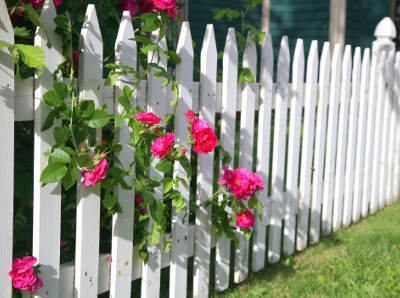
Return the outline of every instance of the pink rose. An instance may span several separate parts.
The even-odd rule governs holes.
[[[84,177],[83,186],[87,187],[88,186],[92,186],[94,185],[102,179],[106,178],[106,171],[109,165],[108,162],[105,157],[102,157],[98,163],[95,169],[91,171],[81,171],[81,176]],[[94,159],[97,155],[97,154],[93,156]],[[103,156],[105,155],[104,153]]]
[[[192,110],[188,110],[186,114],[185,112],[184,114],[189,123],[192,123],[194,119],[194,112]]]
[[[176,5],[176,0],[153,0],[155,6],[163,10],[170,9],[174,8]]]
[[[191,131],[193,139],[195,139],[198,133],[202,130],[210,127],[207,121],[203,120],[199,120],[201,119],[198,117],[194,117],[193,122],[192,120]]]
[[[167,134],[163,137],[156,138],[156,139],[151,148],[153,152],[153,156],[159,156],[160,159],[162,159],[168,154],[172,152],[172,148],[170,148],[174,145],[175,135],[172,133],[165,133]]]
[[[28,4],[30,3],[34,9],[36,9],[40,8],[43,4],[45,0],[24,0],[23,3]]]
[[[154,3],[153,0],[139,0],[139,11],[142,13],[148,13],[155,12],[158,10],[154,7]]]
[[[195,140],[195,143],[193,148],[196,153],[201,153],[206,154],[213,151],[217,144],[217,137],[214,132],[214,130],[210,127],[208,127],[197,132]]]
[[[140,208],[140,212],[142,215],[146,214],[147,210],[144,206],[141,206],[141,205],[144,201],[144,200],[140,195],[136,194],[135,197],[135,204]]]
[[[36,257],[28,256],[22,259],[17,258],[13,260],[12,268],[9,273],[9,274],[12,279],[12,284],[15,289],[26,290],[30,292],[33,292],[43,287],[43,283],[42,279],[35,274],[33,266],[36,264],[37,260]]]
[[[173,19],[174,20],[176,20],[181,11],[182,10],[178,7],[176,6],[170,9],[168,9],[168,13],[169,17]]]
[[[58,7],[59,6],[63,3],[63,0],[53,0],[56,10]]]
[[[138,114],[134,115],[134,118],[143,123],[149,124],[151,125],[158,124],[161,122],[161,118],[157,117],[154,113],[150,112],[148,113],[143,111]]]
[[[74,72],[77,73],[78,73],[79,67],[79,52],[77,50],[73,49],[72,54],[73,61],[74,67]]]
[[[264,190],[264,183],[261,177],[257,174],[250,171],[244,168],[238,168],[233,171],[229,170],[227,167],[223,166],[224,174],[219,180],[219,184],[220,183],[227,186],[233,194],[237,200],[247,200],[249,196],[250,196],[257,190]]]
[[[139,11],[139,6],[136,1],[137,0],[122,0],[121,3],[121,11],[129,11],[132,19],[133,19],[135,14]]]
[[[238,214],[236,214],[236,225],[239,227],[246,229],[253,226],[254,220],[254,216],[250,210],[251,209],[247,209],[247,212],[242,212]]]

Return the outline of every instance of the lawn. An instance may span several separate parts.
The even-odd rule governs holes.
[[[331,297],[400,297],[400,200],[392,205],[374,215],[372,215],[349,228],[344,228],[328,237],[321,238],[321,242],[294,256],[284,259],[277,264],[269,265],[261,272],[250,275],[249,280],[222,293],[212,293],[212,297]]]

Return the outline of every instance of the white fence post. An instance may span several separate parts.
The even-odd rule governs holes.
[[[100,220],[100,184],[90,187],[84,187],[78,178],[77,187],[76,253],[75,266],[75,297],[85,298],[96,297],[98,289]],[[103,43],[96,13],[96,7],[91,3],[87,8],[85,19],[81,32],[80,40],[79,71],[79,77],[80,99],[94,100],[97,109],[102,103],[103,47]],[[96,144],[100,144],[101,140],[101,129],[96,129]]]
[[[297,39],[293,60],[292,69],[292,88],[291,92],[289,136],[287,169],[286,192],[286,206],[284,210],[285,218],[284,216],[285,221],[283,245],[283,252],[285,256],[293,255],[295,248],[296,218],[296,214],[298,203],[298,195],[299,191],[298,187],[299,167],[300,143],[302,110],[304,103],[304,48],[302,39]]]
[[[237,99],[238,52],[235,34],[235,30],[233,28],[229,28],[224,51],[223,64],[222,93],[221,112],[221,134],[220,139],[221,145],[230,156],[234,158],[235,136],[235,126]],[[222,291],[228,288],[229,284],[230,260],[230,251],[231,241],[224,233],[217,241],[216,246],[216,280],[215,284],[218,291]],[[232,170],[234,162],[232,158],[231,162],[229,166]]]
[[[272,187],[270,211],[271,217],[269,240],[269,244],[268,259],[270,263],[275,263],[280,260],[282,219],[284,200],[284,170],[285,162],[286,140],[287,116],[289,97],[289,79],[290,57],[289,51],[288,38],[286,36],[282,37],[278,60],[276,98],[274,129],[273,154],[272,167]]]
[[[135,206],[134,201],[134,190],[126,190],[119,185],[115,189],[115,194],[118,198],[123,213],[118,213],[113,216],[112,243],[112,249],[110,296],[114,298],[118,298],[129,297],[131,294],[132,260],[134,217],[134,210]],[[129,11],[124,11],[122,18],[115,45],[115,50],[116,62],[124,64],[136,70],[137,58],[137,53],[136,42],[129,39],[134,37],[134,33],[131,18]],[[123,148],[118,157],[125,168],[133,162],[134,151],[130,145],[130,130],[128,126],[128,121],[126,118],[122,123],[115,137],[117,142],[121,144]],[[115,100],[122,95],[124,86],[130,86],[125,82],[133,80],[132,75],[125,75],[120,77],[115,87]],[[120,103],[116,100],[114,101],[114,113],[117,117],[125,110]],[[125,181],[133,188],[133,178],[127,177]]]
[[[34,143],[34,202],[33,225],[33,254],[41,265],[40,275],[46,287],[39,290],[35,295],[38,297],[59,297],[60,240],[61,216],[61,183],[53,184],[49,184],[43,187],[40,181],[40,176],[42,171],[47,165],[47,159],[43,153],[49,150],[54,143],[53,138],[53,133],[54,127],[43,132],[41,130],[49,111],[49,107],[43,102],[43,94],[49,90],[53,89],[53,78],[52,74],[62,61],[62,41],[59,35],[54,32],[56,26],[53,20],[56,15],[56,11],[52,0],[47,0],[42,8],[41,19],[46,30],[51,44],[51,49],[47,45],[48,41],[44,32],[41,28],[38,28],[35,38],[35,45],[39,46],[44,52],[45,61],[47,68],[41,76],[35,80],[35,89],[34,98],[35,107],[34,124],[35,130]]]
[[[0,249],[0,297],[11,297],[11,281],[8,273],[11,269],[13,252],[13,199],[14,155],[14,64],[7,49],[4,49],[0,51],[0,114],[2,119],[0,129],[1,139],[3,143],[0,150],[1,167],[0,171],[1,191],[0,226],[2,230],[1,234]],[[14,38],[13,28],[9,18],[7,8],[4,1],[0,0],[0,40],[13,44]]]

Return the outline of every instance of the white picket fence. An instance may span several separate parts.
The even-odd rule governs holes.
[[[253,158],[253,138],[257,137],[257,171],[264,179],[266,189],[257,196],[265,207],[261,219],[256,219],[252,244],[241,239],[234,260],[234,283],[245,281],[250,269],[255,272],[264,269],[268,250],[268,262],[274,263],[320,240],[320,234],[325,235],[356,222],[397,199],[400,191],[400,120],[399,115],[400,77],[400,52],[396,53],[392,40],[397,33],[389,17],[378,25],[372,50],[355,48],[353,57],[351,46],[334,46],[332,57],[329,44],[325,42],[319,58],[317,41],[312,42],[306,64],[302,40],[298,38],[291,65],[287,36],[282,38],[277,66],[277,84],[273,83],[274,61],[271,38],[268,34],[261,50],[261,68],[259,82],[237,85],[238,67],[238,53],[234,29],[228,31],[223,59],[223,81],[217,84],[217,52],[213,25],[207,25],[201,53],[201,83],[193,82],[193,50],[189,23],[183,23],[177,51],[182,60],[176,70],[176,79],[181,82],[178,108],[175,120],[176,135],[180,142],[186,138],[186,121],[182,113],[191,108],[213,126],[215,112],[221,112],[221,143],[230,154],[234,154],[235,112],[240,111],[240,147],[239,166],[251,169]],[[153,298],[160,296],[160,273],[162,268],[170,266],[169,291],[170,297],[186,297],[188,291],[187,270],[189,257],[194,256],[193,297],[209,296],[210,264],[215,261],[215,287],[219,292],[229,287],[231,245],[226,237],[216,238],[212,230],[209,207],[202,207],[197,211],[195,224],[181,223],[181,215],[173,214],[171,252],[165,253],[158,246],[152,248],[148,263],[143,265],[132,245],[133,235],[134,190],[118,189],[119,201],[124,212],[113,217],[111,254],[99,254],[100,191],[98,187],[93,193],[78,185],[76,219],[76,261],[60,265],[61,185],[52,184],[41,187],[39,176],[46,163],[43,153],[51,147],[52,130],[41,132],[40,128],[48,110],[41,97],[52,85],[52,72],[61,61],[61,39],[53,32],[56,13],[52,1],[46,0],[41,17],[53,46],[48,50],[43,33],[39,28],[34,42],[43,48],[48,69],[40,78],[32,78],[17,82],[15,91],[14,67],[6,50],[0,51],[0,133],[3,144],[0,148],[0,187],[1,191],[0,226],[0,297],[11,297],[11,283],[8,275],[12,260],[13,218],[13,165],[14,121],[35,121],[33,254],[40,262],[44,286],[34,297],[94,297],[109,290],[111,297],[131,297],[131,280],[141,279],[141,297]],[[123,86],[122,80],[113,88],[104,85],[102,40],[94,5],[88,5],[80,41],[79,88],[81,97],[95,100],[97,105],[105,104],[109,112],[117,115],[122,110],[116,99]],[[139,103],[161,116],[173,112],[168,103],[172,96],[169,90],[161,86],[162,80],[150,75],[135,95]],[[129,13],[124,12],[115,47],[116,60],[136,68],[136,44],[129,40],[134,34]],[[213,154],[199,156],[196,199],[199,204],[211,196],[213,183]],[[13,31],[4,2],[0,0],[0,39],[13,42]],[[257,47],[249,37],[244,54],[244,66],[257,73]],[[128,146],[129,132],[125,123],[121,127],[117,137],[123,146],[120,158],[122,162],[130,163],[133,155]],[[272,160],[271,196],[268,192],[270,160]],[[189,201],[189,189],[181,188],[182,194]],[[212,247],[216,247],[216,260],[210,259]],[[258,112],[258,133],[255,137],[255,117]],[[160,65],[166,67],[166,60],[161,58]],[[269,240],[265,231],[269,225]],[[247,263],[252,253],[252,264]],[[161,47],[167,46],[163,38]]]

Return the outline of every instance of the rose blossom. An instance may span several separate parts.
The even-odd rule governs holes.
[[[154,6],[153,0],[139,0],[139,10],[141,13],[145,13],[156,12],[157,10]]]
[[[154,5],[162,10],[175,8],[176,4],[176,0],[153,0]]]
[[[195,140],[195,143],[193,148],[196,153],[201,153],[206,154],[213,151],[217,144],[217,137],[214,132],[214,130],[210,127],[208,127],[197,132]]]
[[[244,168],[238,168],[233,171],[229,170],[227,167],[223,166],[224,174],[219,180],[219,184],[220,183],[227,186],[231,191],[236,199],[241,200],[247,200],[249,196],[250,196],[257,190],[264,190],[264,183],[262,179],[259,175],[248,170]]]
[[[146,214],[147,210],[144,206],[141,206],[141,205],[144,201],[144,200],[140,195],[136,194],[135,197],[135,204],[139,206],[140,210],[140,212],[142,215]]]
[[[137,4],[136,0],[122,0],[121,3],[121,11],[129,11],[132,19],[133,19],[135,14],[137,13],[139,9],[139,5]]]
[[[12,284],[15,289],[26,290],[30,292],[33,292],[43,287],[43,283],[42,279],[35,274],[33,266],[36,264],[37,260],[34,256],[28,256],[22,259],[18,258],[14,259],[12,264],[12,268],[9,273],[9,275],[12,279]]]
[[[175,145],[174,144],[175,136],[173,133],[165,133],[167,134],[163,137],[156,138],[151,148],[153,152],[153,156],[159,156],[160,159],[162,159],[168,154],[172,152],[171,146]]]
[[[85,170],[81,172],[81,176],[84,177],[83,186],[87,187],[88,186],[92,186],[94,185],[102,179],[106,178],[106,171],[109,165],[105,157],[102,157],[94,170],[90,171],[85,171]],[[94,158],[98,155],[96,154],[92,157]],[[105,155],[104,153],[103,156]]]
[[[134,115],[134,118],[143,123],[149,124],[151,125],[158,124],[161,122],[161,118],[157,117],[154,113],[150,112],[149,113],[142,111],[138,114]]]
[[[194,112],[192,110],[188,110],[186,114],[185,112],[184,114],[189,123],[192,123],[194,119],[195,115],[194,117]]]
[[[246,229],[253,226],[254,220],[254,216],[250,210],[248,208],[246,212],[242,212],[238,214],[236,214],[236,225],[239,227]]]

